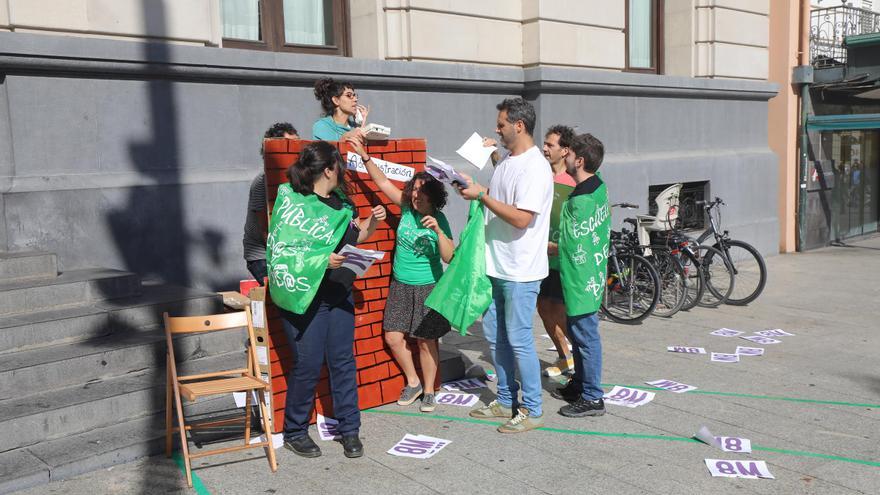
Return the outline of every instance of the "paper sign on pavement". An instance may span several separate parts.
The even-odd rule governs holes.
[[[735,363],[740,361],[739,355],[735,354],[721,353],[712,352],[710,360],[714,362]]]
[[[768,337],[757,335],[750,336],[741,336],[740,338],[753,342],[753,343],[765,345],[772,344],[777,344],[782,342],[782,341]]]
[[[446,392],[441,392],[436,395],[436,402],[439,404],[467,407],[473,407],[478,402],[479,398],[477,395],[473,394]]]
[[[733,337],[741,335],[745,333],[745,332],[730,329],[726,328],[722,328],[709,333],[712,335],[728,337]]]
[[[674,346],[668,346],[667,349],[668,352],[685,353],[706,354],[705,348],[699,347]]]
[[[746,453],[750,453],[752,452],[750,440],[745,438],[735,437],[728,437],[718,436],[720,437],[715,437],[721,450],[727,452]]]
[[[317,420],[316,424],[321,441],[330,441],[341,437],[337,430],[338,425],[338,421],[332,418],[326,417],[320,414],[317,414]]]
[[[772,330],[767,330],[759,331],[755,332],[755,334],[766,337],[792,336],[796,335],[784,331],[780,329],[774,329]]]
[[[698,431],[693,437],[709,445],[720,449],[721,447],[720,443],[717,437],[710,432],[706,426],[702,426]]]
[[[646,384],[669,391],[677,393],[683,393],[697,389],[697,387],[669,380],[656,380],[652,382],[645,382]]]
[[[742,356],[762,356],[764,353],[764,349],[762,348],[737,346],[735,354]]]
[[[347,244],[340,250],[338,254],[346,257],[341,266],[352,270],[358,278],[363,275],[372,265],[375,262],[383,259],[386,253],[383,251],[376,251],[357,248]]]
[[[387,453],[396,456],[408,457],[422,459],[426,459],[433,456],[446,446],[452,441],[423,435],[406,434],[403,439],[393,446]]]
[[[284,443],[283,433],[272,434],[272,443],[274,450],[282,447]],[[266,441],[265,435],[259,435],[261,436],[251,438],[249,444],[254,444]]]
[[[498,147],[492,146],[483,146],[483,139],[475,131],[456,152],[460,156],[476,167],[482,170],[491,155]]]
[[[247,392],[233,392],[233,397],[237,408],[242,408],[246,407],[246,402]],[[259,405],[257,392],[251,390],[251,406],[257,406]],[[266,392],[265,397],[266,406],[270,409],[270,396]]]
[[[450,391],[462,391],[482,388],[486,388],[486,383],[480,379],[474,378],[469,378],[441,384],[441,388]]]
[[[754,479],[762,478],[769,479],[774,479],[774,476],[770,473],[765,461],[747,461],[729,460],[705,459],[706,465],[713,477],[724,477]]]
[[[604,403],[632,408],[644,405],[652,401],[656,395],[653,392],[619,386],[615,386],[611,391],[607,392],[604,396]]]

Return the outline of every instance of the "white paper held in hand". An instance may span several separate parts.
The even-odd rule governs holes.
[[[372,265],[375,262],[383,259],[386,253],[382,251],[367,250],[354,247],[350,245],[346,245],[337,253],[345,257],[342,266],[351,270],[359,277],[363,275]]]
[[[462,187],[467,187],[467,180],[457,172],[453,167],[442,161],[429,156],[428,157],[428,163],[426,163],[426,171],[439,181],[448,184],[460,183]]]
[[[460,156],[476,167],[482,170],[491,155],[498,147],[492,146],[483,146],[483,139],[475,131],[456,152]]]

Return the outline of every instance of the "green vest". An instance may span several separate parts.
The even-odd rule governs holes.
[[[329,257],[344,236],[353,213],[348,205],[338,211],[326,205],[315,194],[303,195],[293,191],[289,184],[284,184],[279,187],[269,229],[267,244],[268,284],[273,302],[279,307],[297,314],[303,314],[311,303],[319,287],[327,267]]]
[[[560,217],[562,206],[574,188],[566,184],[554,183],[554,193],[550,216],[550,229],[549,242],[558,244],[560,235],[559,227],[560,225]],[[558,256],[549,256],[548,259],[550,268],[554,270],[560,270]]]
[[[604,183],[592,194],[585,194],[569,197],[562,207],[560,228],[559,253],[560,271],[566,312],[570,317],[599,311],[606,282],[606,270],[609,245],[611,220],[606,187]]]

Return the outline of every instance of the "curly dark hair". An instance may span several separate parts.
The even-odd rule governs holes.
[[[405,184],[402,195],[402,205],[411,207],[412,203],[412,196],[417,179],[423,181],[420,191],[423,194],[427,195],[430,204],[438,211],[446,206],[448,194],[443,184],[427,172],[419,172],[414,175],[412,179]]]
[[[548,136],[554,134],[558,136],[558,143],[560,147],[567,148],[571,148],[572,145],[576,136],[575,133],[571,127],[563,125],[554,125],[547,130],[545,136]]]
[[[336,107],[332,100],[333,97],[340,97],[344,93],[346,89],[354,89],[354,87],[350,82],[336,81],[331,78],[321,78],[314,83],[314,93],[315,97],[320,103],[323,109],[324,115],[333,115]]]
[[[264,134],[264,138],[280,138],[284,137],[284,134],[298,135],[298,132],[295,127],[291,124],[287,122],[277,122],[270,127]]]

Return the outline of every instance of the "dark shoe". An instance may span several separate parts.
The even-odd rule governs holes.
[[[550,395],[554,398],[568,402],[574,402],[578,400],[581,394],[581,386],[573,380],[569,380],[565,386],[559,387],[551,392]]]
[[[356,435],[352,435],[350,436],[343,436],[341,442],[344,449],[344,455],[348,458],[357,458],[363,456],[363,445],[358,436]]]
[[[601,398],[594,401],[586,400],[581,397],[572,403],[562,407],[559,411],[560,416],[573,417],[600,416],[605,414],[604,400]]]
[[[321,451],[318,445],[307,434],[290,440],[285,440],[284,445],[287,449],[302,457],[312,458],[321,456]]]

